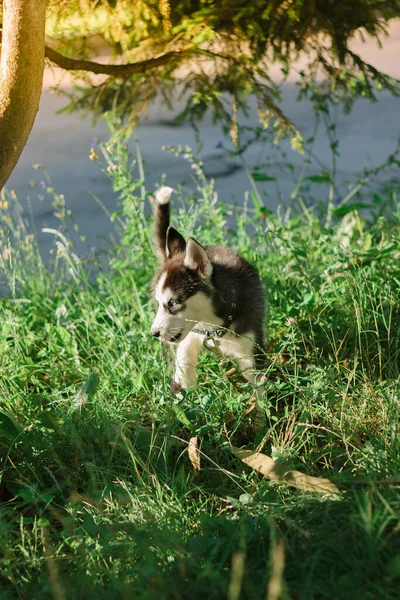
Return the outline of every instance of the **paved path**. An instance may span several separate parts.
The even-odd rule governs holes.
[[[63,98],[51,92],[46,85],[42,95],[40,109],[30,139],[8,184],[23,202],[29,195],[37,228],[58,226],[52,209],[37,198],[41,191],[39,186],[31,187],[29,182],[44,179],[40,171],[32,170],[32,163],[44,164],[57,191],[64,194],[82,232],[88,237],[89,245],[96,245],[95,236],[108,236],[112,228],[108,218],[88,192],[96,194],[111,212],[116,208],[116,198],[106,177],[88,158],[93,138],[100,140],[108,139],[104,123],[92,127],[89,119],[81,121],[78,115],[54,114],[66,103]],[[350,115],[339,114],[338,129],[341,144],[337,170],[344,179],[350,179],[353,174],[366,166],[374,166],[385,159],[393,149],[400,134],[400,101],[383,92],[375,105],[360,99]],[[171,144],[194,144],[193,131],[189,125],[176,127],[172,113],[157,105],[150,112],[149,118],[140,126],[141,151],[146,162],[147,186],[151,190],[162,174],[166,173],[168,185],[175,186],[183,180],[188,180],[191,170],[185,161],[161,151],[161,146]],[[224,152],[216,147],[221,138],[220,130],[207,119],[201,124],[206,172],[216,178],[216,186],[221,199],[243,203],[244,193],[251,188],[244,170],[229,160]],[[391,34],[380,51],[372,41],[364,46],[354,43],[355,50],[362,51],[363,57],[392,75],[400,78],[400,22],[391,27]],[[311,106],[306,102],[296,102],[296,87],[292,77],[282,88],[284,110],[306,137],[312,132],[314,118]],[[274,209],[281,200],[274,182],[262,184],[266,204]],[[281,196],[288,199],[292,185],[283,169],[278,168],[272,174],[277,176]],[[330,154],[327,141],[322,131],[317,140],[315,149],[320,160],[330,164]],[[245,156],[250,164],[258,159],[262,147],[256,144]],[[40,234],[41,248],[46,256],[52,241],[48,234]],[[288,160],[299,167],[303,158],[288,148]],[[52,78],[48,72],[45,84]]]

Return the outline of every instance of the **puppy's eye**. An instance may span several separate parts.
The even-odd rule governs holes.
[[[171,308],[177,307],[179,304],[179,302],[175,300],[171,300],[168,302],[168,306]]]

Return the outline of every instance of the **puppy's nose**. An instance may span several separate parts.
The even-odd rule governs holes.
[[[160,336],[160,332],[161,334],[160,330],[154,329],[152,327],[151,332],[151,333],[154,337],[159,338]]]

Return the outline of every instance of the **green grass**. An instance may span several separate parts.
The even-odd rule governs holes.
[[[216,359],[208,354],[201,359],[198,390],[179,399],[169,394],[170,370],[161,345],[148,334],[154,310],[150,296],[151,279],[156,267],[151,246],[151,226],[141,210],[147,193],[132,175],[126,147],[118,143],[103,150],[122,208],[116,216],[121,242],[117,248],[92,256],[91,263],[75,256],[68,238],[57,237],[53,263],[43,265],[34,238],[18,218],[18,203],[13,194],[3,194],[0,276],[4,295],[0,307],[0,503],[0,598],[193,598],[397,598],[400,581],[400,482],[399,399],[400,333],[400,214],[393,190],[390,210],[382,210],[383,197],[365,219],[355,210],[332,210],[331,222],[325,226],[318,206],[282,217],[268,213],[253,194],[254,210],[235,209],[218,200],[199,168],[196,190],[174,200],[175,222],[186,236],[202,224],[201,243],[229,243],[259,268],[268,295],[266,387],[263,402],[267,417],[266,428],[255,433],[248,412],[252,390],[226,382]],[[341,490],[333,496],[308,493],[263,478],[232,455],[230,443],[271,453],[305,474],[330,478]],[[198,435],[201,446],[201,471],[195,472],[187,456],[187,442]],[[48,184],[42,194],[60,206],[63,200]],[[65,214],[59,229],[66,234]]]

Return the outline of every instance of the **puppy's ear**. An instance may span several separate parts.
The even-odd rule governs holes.
[[[186,243],[184,238],[178,231],[171,227],[168,227],[166,238],[166,254],[167,258],[172,258],[175,254],[184,252],[186,247]]]
[[[190,237],[187,243],[184,261],[184,264],[186,267],[199,272],[203,277],[210,277],[212,273],[212,266],[209,258],[205,250],[197,241]]]

